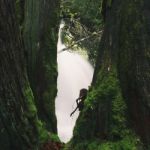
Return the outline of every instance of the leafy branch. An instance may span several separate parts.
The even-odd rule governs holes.
[[[70,49],[81,42],[82,42],[91,38],[95,37],[96,36],[100,36],[103,32],[103,30],[100,30],[100,31],[92,33],[92,34],[82,38],[74,42],[74,43],[67,47],[62,49],[59,53],[67,50]]]

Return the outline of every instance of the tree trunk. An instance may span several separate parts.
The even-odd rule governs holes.
[[[72,144],[76,144],[84,140],[95,138],[97,137],[99,139],[109,141],[121,140],[126,135],[127,135],[126,131],[131,130],[135,132],[141,139],[148,148],[150,141],[150,69],[150,33],[150,16],[150,2],[147,0],[140,1],[142,0],[133,1],[127,0],[122,1],[120,0],[113,0],[108,3],[103,3],[103,12],[105,20],[105,26],[103,35],[100,43],[99,52],[97,60],[96,67],[94,75],[92,87],[89,91],[89,95],[86,102],[86,106],[83,112],[82,111],[78,120],[77,119],[77,124],[74,130],[74,136],[72,140]]]
[[[40,119],[45,122],[45,124],[48,130],[56,133],[57,131],[57,126],[55,112],[55,99],[57,92],[57,37],[59,24],[58,20],[59,10],[59,0],[45,0],[47,1],[39,0],[27,0],[26,2],[25,13],[26,11],[25,19],[24,38],[27,56],[28,72],[29,78],[33,92],[35,96],[35,101]]]
[[[33,101],[34,99],[28,80],[27,75],[24,54],[24,48],[22,43],[22,39],[20,35],[19,24],[17,24],[17,19],[15,11],[15,1],[13,0],[9,1],[5,0],[1,0],[0,3],[0,145],[3,150],[14,149],[19,150],[36,149],[37,147],[39,135],[38,128],[39,127],[38,122],[36,109]]]
[[[119,39],[118,44],[119,48],[118,49],[118,73],[123,93],[125,99],[127,104],[128,108],[129,121],[130,125],[141,138],[145,144],[149,145],[150,141],[150,33],[150,23],[150,2],[146,0],[141,1],[139,0],[135,2],[129,2],[129,0],[121,4],[121,11],[120,16],[121,14],[120,22]]]

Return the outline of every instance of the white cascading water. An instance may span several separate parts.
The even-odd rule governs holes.
[[[61,141],[65,143],[69,141],[72,136],[73,132],[73,129],[77,118],[79,114],[79,111],[76,111],[72,117],[70,117],[70,113],[73,111],[76,106],[75,100],[78,98],[80,89],[85,88],[89,89],[88,88],[88,86],[90,86],[92,80],[93,74],[93,68],[89,62],[84,58],[78,54],[76,53],[71,53],[67,51],[61,52],[60,51],[64,48],[66,48],[62,42],[61,35],[63,26],[64,28],[64,24],[63,21],[60,25],[58,42],[57,49],[58,54],[57,58],[58,66],[58,74],[57,85],[58,91],[55,103],[56,110],[57,124],[58,134]]]

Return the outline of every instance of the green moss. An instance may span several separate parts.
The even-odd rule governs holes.
[[[70,143],[66,144],[64,149],[62,150],[87,150],[88,142],[89,141],[83,141],[85,142],[81,142],[76,145],[72,147],[72,143]]]
[[[55,134],[51,133],[50,135],[50,139],[55,142],[60,142],[60,140],[57,134]]]
[[[108,97],[111,101],[112,98],[113,100],[118,99],[118,102],[120,98],[123,101],[122,99],[122,96],[120,91],[119,82],[117,78],[117,75],[115,70],[113,70],[110,72],[103,73],[101,70],[99,74],[100,74],[98,79],[97,80],[96,85],[93,87],[92,88],[89,94],[87,100],[86,98],[85,104],[88,106],[86,107],[90,106],[94,107],[94,104],[97,103],[103,103]],[[122,105],[123,103],[122,101]]]
[[[36,136],[37,140],[38,138],[37,143],[40,145],[51,139],[51,137],[49,133],[46,129],[46,127],[45,123],[39,120],[37,116],[37,110],[34,102],[34,98],[31,88],[30,89],[29,84],[27,84],[25,89],[24,90],[24,95],[26,99],[26,103],[25,101],[26,107],[25,116],[28,118],[24,119],[22,120],[24,120],[24,124],[26,124],[27,125],[31,120],[34,125],[35,129],[33,130],[35,130],[37,135],[36,134],[37,138]],[[24,134],[23,136],[27,141],[29,140],[27,136],[27,135]],[[31,132],[29,131],[33,129],[27,128],[25,128],[27,129],[23,129],[26,130],[27,132]]]
[[[28,110],[26,114],[27,116],[28,117],[32,119],[33,119],[33,121],[37,130],[37,134],[38,142],[40,145],[48,141],[48,140],[52,140],[59,141],[59,140],[58,136],[57,139],[55,135],[55,138],[53,134],[48,134],[50,133],[46,130],[46,126],[44,122],[40,121],[37,117],[37,111],[35,106],[32,102],[31,99],[29,99],[28,103],[27,104]],[[33,98],[32,97],[32,96],[30,97],[30,96],[27,98]],[[28,94],[32,91],[28,90],[30,91]]]
[[[144,82],[143,77],[148,80],[148,72],[144,70],[148,70],[148,64],[145,55],[144,51],[148,51],[150,47],[146,47],[147,43],[146,42],[147,37],[147,32],[143,26],[144,21],[142,18],[143,12],[139,13],[144,7],[139,5],[144,1],[138,1],[132,2],[128,0],[120,2],[120,6],[115,5],[114,10],[110,10],[111,14],[108,16],[105,29],[106,33],[104,31],[104,38],[101,44],[99,57],[98,64],[96,68],[95,80],[93,83],[91,90],[88,95],[84,109],[81,113],[78,120],[77,119],[77,124],[74,130],[74,136],[70,143],[70,147],[76,149],[78,145],[82,146],[86,149],[115,150],[135,150],[144,149],[142,146],[138,137],[131,132],[131,128],[128,126],[131,122],[132,119],[132,126],[137,133],[143,131],[142,136],[149,141],[149,135],[141,128],[145,124],[138,120],[138,116],[136,110],[144,113],[140,115],[145,117],[145,112],[148,112],[148,109],[144,106],[139,106],[142,105],[141,98],[148,94],[141,91],[141,87],[137,87],[145,84],[145,90],[147,86]],[[112,37],[113,46],[108,46],[110,42],[109,37],[113,35],[114,34],[113,39]],[[111,64],[110,71],[107,69],[110,63]],[[101,140],[97,143],[94,138]],[[115,14],[119,12],[120,9],[121,14]],[[129,107],[127,109],[126,103]],[[126,112],[128,112],[128,118]],[[104,132],[104,135],[100,134]],[[109,9],[107,10],[109,14]],[[139,92],[137,95],[137,90]]]
[[[90,138],[87,136],[94,136],[92,132],[94,132],[96,126],[97,127],[96,123],[99,118],[96,118],[100,115],[102,115],[101,112],[105,113],[105,115],[107,123],[106,128],[110,131],[108,132],[113,134],[114,132],[114,128],[120,128],[119,133],[120,135],[120,130],[126,125],[125,120],[126,122],[125,116],[125,112],[126,106],[124,102],[120,91],[119,82],[117,78],[116,72],[112,67],[111,72],[105,71],[107,72],[101,72],[101,75],[94,86],[91,89],[85,102],[85,107],[81,114],[81,115],[77,122],[77,126],[75,128],[74,133],[75,137],[80,139],[81,137],[87,139],[85,138]],[[113,135],[110,134],[109,136],[113,138]],[[91,129],[91,133],[87,132]],[[123,125],[120,126],[120,121]],[[85,114],[90,114],[89,116]],[[95,121],[91,121],[91,120],[95,120]],[[99,114],[98,116],[96,115]]]
[[[123,137],[126,133],[128,130],[127,126],[125,125],[127,124],[126,121],[127,123],[126,119],[127,121],[126,114],[127,108],[122,96],[121,93],[120,89],[118,87],[118,92],[114,98],[114,100],[112,102],[112,117],[110,129],[110,135],[112,139],[116,138],[117,137]]]
[[[93,139],[85,141],[82,141],[72,147],[71,144],[72,143],[68,143],[64,149],[65,150],[85,150],[83,149],[90,150],[136,150],[143,149],[143,146],[140,141],[139,138],[134,135],[135,134],[130,133],[130,134],[121,139],[122,140],[116,141],[106,141],[108,142],[104,141],[100,141],[99,139]]]
[[[87,149],[88,150],[97,150],[99,145],[99,142],[96,140],[92,141],[92,142],[88,144]]]
[[[137,150],[142,147],[142,146],[139,139],[135,136],[131,134],[131,135],[125,137],[121,140],[116,142],[109,142],[103,143],[99,145],[97,150]]]
[[[26,51],[28,55],[28,61],[27,59],[28,67],[28,75],[35,99],[35,103],[37,110],[38,116],[41,121],[45,123],[45,127],[50,131],[56,133],[57,131],[56,125],[55,106],[55,99],[57,92],[57,49],[58,19],[59,9],[58,11],[59,5],[59,1],[54,2],[52,5],[47,1],[43,2],[38,0],[28,0],[26,1],[25,14],[24,35],[24,39]]]
[[[39,139],[38,137],[39,141],[39,144],[43,144],[44,143],[50,139],[50,137],[47,130],[46,129],[43,123],[39,120],[38,121],[37,119],[36,124],[38,131]]]
[[[27,86],[24,91],[24,95],[26,99],[26,106],[28,110],[27,111],[27,116],[30,117],[35,117],[35,116],[37,112],[37,110],[33,100],[34,100],[33,94],[31,88],[28,86]]]
[[[105,70],[102,66],[103,70],[99,71],[100,77],[99,75],[97,81],[95,84],[91,89],[85,102],[85,107],[83,111],[82,111],[78,120],[77,119],[77,124],[74,130],[74,136],[70,143],[68,145],[75,150],[83,149],[90,150],[137,150],[137,144],[140,140],[131,132],[127,125],[127,117],[126,115],[127,107],[123,98],[121,91],[119,82],[117,78],[117,74],[116,70],[112,67],[110,71]],[[95,128],[100,128],[97,125],[99,118],[102,114],[106,118],[102,120],[105,125],[104,131],[106,129],[107,139],[106,139],[108,142],[101,140],[101,134],[96,133],[102,131],[97,129],[97,131],[95,134]],[[99,138],[95,137],[100,136]]]

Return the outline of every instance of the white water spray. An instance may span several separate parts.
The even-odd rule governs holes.
[[[77,118],[79,114],[79,110],[74,114],[72,118],[71,119],[70,114],[76,106],[75,101],[78,98],[80,89],[85,88],[89,89],[88,88],[88,86],[90,86],[92,80],[93,74],[93,68],[89,62],[84,58],[78,54],[74,53],[71,53],[67,51],[63,51],[65,52],[58,53],[57,62],[58,60],[58,78],[57,83],[58,91],[55,104],[56,108],[57,124],[58,134],[60,138],[60,140],[64,142],[68,142],[72,136],[73,132],[73,129]],[[57,50],[59,52],[64,48],[66,48],[61,39],[62,28],[64,27],[63,21],[60,25],[59,33],[59,37],[58,41]]]

